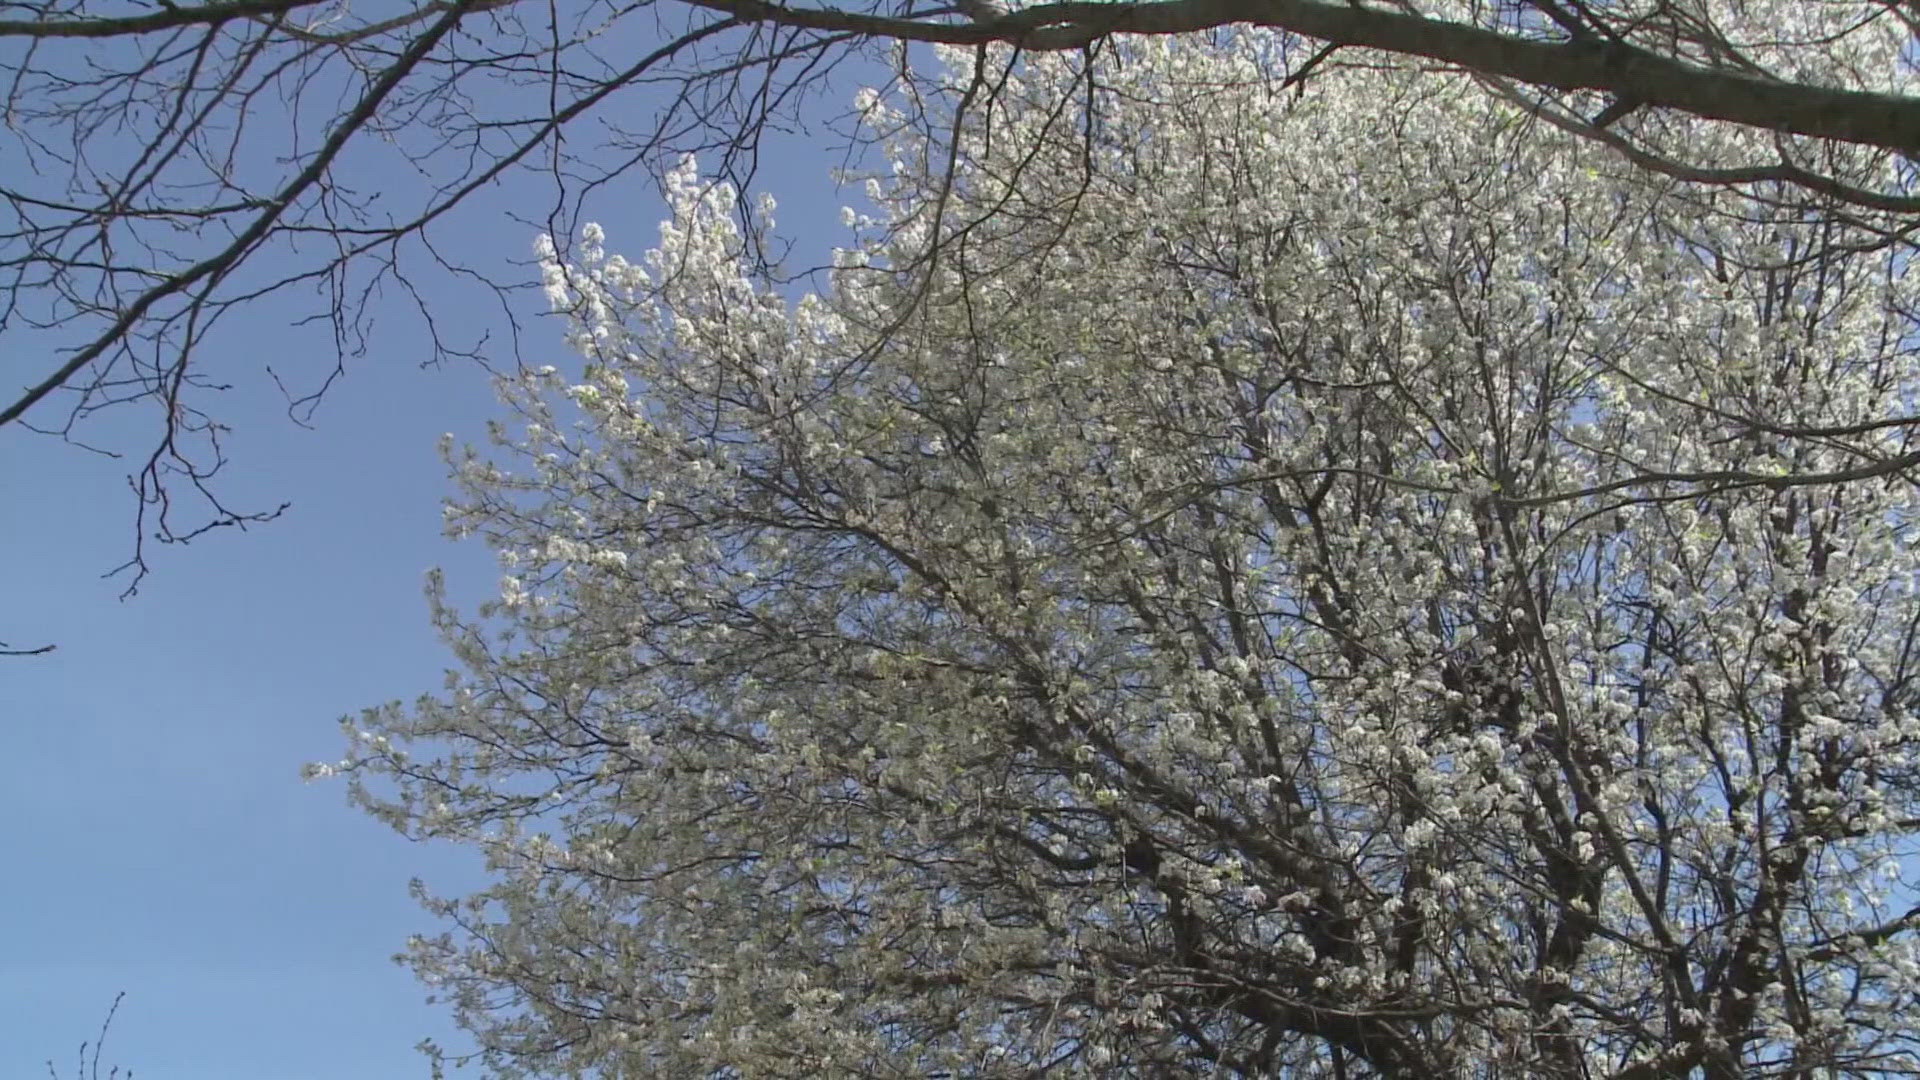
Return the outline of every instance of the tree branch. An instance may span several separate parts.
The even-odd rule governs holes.
[[[238,262],[272,227],[301,194],[321,179],[349,140],[373,117],[381,103],[453,26],[469,12],[467,4],[458,4],[411,43],[380,76],[335,127],[313,159],[266,206],[250,225],[220,252],[162,281],[143,293],[123,311],[108,329],[0,413],[0,427],[15,420],[118,342],[154,304],[211,276],[216,279]]]
[[[141,16],[55,20],[0,20],[0,37],[61,38],[101,38],[144,34],[193,25],[214,25],[238,18],[279,15],[315,4],[321,0],[232,0],[225,2],[189,7],[166,5],[158,12]]]
[[[1618,41],[1602,42],[1589,38],[1560,42],[1530,40],[1483,28],[1380,9],[1307,0],[1176,0],[1128,5],[1072,0],[1027,8],[987,23],[947,24],[829,9],[790,8],[757,0],[683,0],[742,18],[788,26],[959,45],[1005,42],[1033,52],[1075,49],[1107,34],[1183,34],[1234,24],[1269,26],[1336,44],[1416,56],[1554,89],[1606,91],[1621,99],[1753,127],[1906,151],[1920,148],[1920,99],[1776,80],[1701,66]]]

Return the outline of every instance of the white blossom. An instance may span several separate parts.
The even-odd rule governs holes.
[[[1912,1059],[1919,970],[1902,875],[1920,808],[1909,629],[1916,621],[1915,486],[1891,477],[1785,484],[1895,458],[1915,386],[1905,257],[1785,203],[1660,183],[1453,78],[1375,64],[1328,72],[1301,95],[1271,93],[1269,38],[1250,30],[1213,43],[1141,37],[1098,57],[1091,118],[1043,106],[1089,86],[1079,56],[1011,64],[994,110],[958,125],[953,187],[909,128],[883,127],[897,165],[869,188],[877,210],[820,295],[792,302],[758,266],[735,192],[681,165],[658,248],[634,264],[602,252],[598,230],[572,265],[539,248],[584,371],[503,381],[520,433],[451,462],[461,489],[448,529],[486,537],[509,569],[498,604],[466,618],[435,597],[435,620],[463,666],[449,694],[356,717],[347,771],[360,801],[397,827],[483,850],[497,883],[472,899],[428,901],[458,931],[413,943],[414,968],[449,995],[498,1076],[1088,1076],[1512,1077],[1890,1074]]]

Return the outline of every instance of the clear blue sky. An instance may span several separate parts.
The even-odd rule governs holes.
[[[0,1078],[44,1075],[43,1059],[58,1054],[64,1079],[71,1050],[93,1033],[114,993],[127,991],[106,1055],[155,1080],[424,1077],[409,1047],[449,1027],[390,956],[410,932],[430,927],[405,894],[413,874],[454,889],[478,880],[458,854],[410,844],[345,806],[339,786],[300,783],[302,761],[340,756],[336,718],[363,705],[431,689],[443,661],[423,617],[420,575],[436,562],[472,589],[490,578],[484,552],[439,542],[436,500],[442,486],[432,444],[440,431],[469,429],[491,400],[483,380],[464,370],[421,371],[399,355],[370,361],[337,387],[312,433],[275,419],[267,394],[234,396],[236,487],[295,502],[285,520],[161,554],[136,599],[118,602],[119,584],[99,579],[126,551],[131,509],[115,465],[9,431],[0,434],[6,639],[18,645],[58,642],[58,652],[0,666],[0,722],[7,724],[0,773],[10,872],[0,903]]]
[[[439,502],[448,489],[434,443],[443,431],[474,438],[497,411],[485,373],[467,365],[421,370],[427,344],[412,322],[390,317],[374,351],[332,389],[307,432],[291,424],[261,364],[329,363],[323,338],[263,315],[225,328],[209,360],[241,384],[215,403],[233,429],[225,494],[244,507],[293,502],[282,521],[154,551],[154,572],[128,602],[102,573],[127,557],[132,521],[125,467],[13,428],[0,429],[0,638],[18,647],[57,642],[49,657],[0,659],[0,807],[8,822],[0,926],[0,1080],[44,1076],[48,1057],[70,1078],[78,1043],[92,1037],[115,993],[126,992],[102,1062],[129,1065],[142,1080],[395,1080],[428,1075],[413,1047],[424,1036],[461,1046],[445,1015],[391,958],[411,932],[440,930],[406,895],[414,875],[443,892],[471,892],[482,880],[466,853],[411,844],[348,807],[339,782],[301,783],[300,765],[341,755],[338,718],[372,704],[438,689],[446,658],[428,625],[421,585],[430,566],[446,567],[453,595],[474,601],[491,592],[498,573],[485,549],[441,540]],[[815,263],[836,238],[838,195],[825,177],[833,155],[788,139],[771,151],[783,198],[783,233],[800,239],[796,262]],[[442,238],[477,265],[501,267],[530,253],[531,234],[507,218],[503,193],[467,211]],[[610,248],[636,256],[654,243],[661,208],[645,178],[605,194]],[[527,362],[569,365],[556,322],[528,318]],[[461,320],[488,309],[492,298],[448,282],[438,300]],[[132,439],[156,422],[147,411],[125,410],[110,421],[111,435]],[[520,314],[538,315],[531,293]]]

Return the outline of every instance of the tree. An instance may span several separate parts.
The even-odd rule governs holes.
[[[724,150],[719,171],[743,186],[754,178],[762,133],[802,121],[807,99],[842,62],[878,62],[888,42],[1007,43],[1026,51],[1098,51],[1136,35],[1195,35],[1248,24],[1278,30],[1286,55],[1262,76],[1297,84],[1340,60],[1398,53],[1431,61],[1655,171],[1817,208],[1904,244],[1920,204],[1909,190],[1907,154],[1920,145],[1920,103],[1901,55],[1916,15],[1905,0],[1397,0],[1167,0],[1130,4],[1066,1],[1003,11],[997,4],[784,5],[745,0],[537,7],[515,0],[427,0],[395,12],[358,13],[331,0],[225,0],[128,6],[93,0],[17,0],[0,23],[10,173],[0,187],[10,219],[0,230],[0,265],[9,272],[0,309],[0,350],[11,359],[0,424],[30,426],[90,446],[102,437],[92,421],[129,404],[154,410],[151,442],[100,444],[129,458],[138,507],[129,590],[145,571],[147,541],[186,542],[212,529],[273,518],[285,505],[229,505],[220,490],[225,425],[209,397],[232,380],[206,353],[238,312],[285,299],[332,337],[339,364],[314,372],[269,370],[299,420],[352,358],[366,353],[378,296],[419,307],[439,356],[499,355],[502,348],[437,319],[429,282],[438,275],[506,290],[511,276],[448,259],[433,237],[476,194],[524,170],[553,179],[552,203],[531,213],[555,236],[572,237],[582,200],[618,176],[691,150]],[[418,170],[418,188],[363,189],[353,178],[386,162]],[[908,82],[924,64],[902,54],[886,61]]]
[[[1587,1078],[1887,1077],[1920,1070],[1915,835],[1916,495],[1902,410],[1914,391],[1911,276],[1830,216],[1666,182],[1459,81],[1391,64],[1333,72],[1308,95],[1274,92],[1274,36],[1250,30],[1218,40],[1127,40],[1091,57],[960,50],[938,93],[863,96],[859,106],[895,156],[826,291],[791,303],[755,258],[772,220],[685,163],[657,251],[630,263],[589,226],[571,261],[547,245],[546,284],[585,366],[501,381],[524,427],[450,459],[463,489],[448,524],[495,547],[507,572],[500,600],[466,618],[436,596],[435,617],[462,664],[442,694],[347,721],[354,797],[402,831],[483,848],[498,882],[470,898],[422,897],[451,927],[410,947],[420,977],[448,997],[496,1076],[1197,1076]],[[906,120],[926,113],[956,132],[943,144]]]

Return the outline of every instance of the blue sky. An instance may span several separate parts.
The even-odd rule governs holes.
[[[466,364],[423,370],[428,344],[415,324],[395,316],[318,409],[312,431],[290,424],[262,360],[286,370],[332,363],[326,340],[264,310],[226,327],[207,359],[239,384],[213,404],[233,430],[224,494],[244,508],[293,502],[281,521],[154,552],[153,573],[130,601],[117,599],[125,582],[100,576],[128,556],[133,507],[123,479],[127,467],[12,427],[1,429],[0,638],[18,647],[58,643],[52,655],[0,660],[0,721],[7,725],[0,780],[9,886],[0,896],[0,1078],[43,1076],[49,1057],[70,1078],[78,1043],[93,1036],[115,993],[126,992],[102,1062],[130,1066],[142,1080],[281,1080],[425,1078],[428,1069],[413,1045],[429,1036],[457,1049],[461,1038],[392,956],[412,932],[440,930],[407,896],[407,880],[418,875],[438,892],[465,893],[482,884],[477,862],[463,852],[409,843],[346,805],[343,784],[299,780],[301,764],[340,756],[339,717],[373,704],[438,689],[447,658],[428,625],[421,584],[429,567],[446,567],[452,594],[471,603],[490,594],[498,573],[485,549],[441,539],[439,504],[448,487],[434,444],[443,431],[474,441],[497,410],[485,372]],[[826,178],[833,154],[789,138],[769,152],[797,265],[821,260],[843,198]],[[468,209],[443,236],[449,253],[521,278],[533,236],[507,217],[510,190]],[[649,182],[641,177],[602,194],[610,249],[636,256],[654,242],[661,209]],[[521,303],[527,362],[572,365],[531,292]],[[443,281],[441,313],[483,319],[493,298]],[[156,417],[123,409],[96,434],[134,446]]]
[[[454,889],[478,880],[459,853],[410,844],[345,806],[339,786],[300,782],[301,762],[340,755],[337,717],[365,705],[433,688],[444,662],[423,615],[421,574],[438,563],[473,594],[492,577],[484,551],[439,540],[437,434],[471,429],[490,409],[486,380],[468,369],[423,370],[399,355],[370,359],[337,387],[308,432],[277,418],[269,391],[233,396],[235,489],[294,502],[283,521],[161,552],[137,597],[120,603],[121,584],[99,576],[125,557],[132,510],[116,465],[10,429],[0,433],[0,498],[7,507],[5,637],[17,645],[57,642],[53,655],[8,661],[0,673],[0,713],[9,725],[0,776],[14,871],[0,907],[10,935],[0,962],[0,1077],[44,1075],[42,1061],[90,1036],[115,992],[127,991],[107,1055],[154,1079],[422,1076],[409,1047],[447,1029],[405,972],[387,961],[411,931],[430,927],[405,893],[411,875]]]

